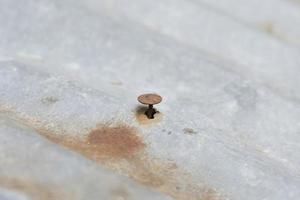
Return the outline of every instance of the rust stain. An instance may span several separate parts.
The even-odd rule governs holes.
[[[137,135],[137,131],[135,128],[124,125],[112,126],[103,125],[102,127],[99,127],[93,130],[87,135],[83,137],[74,137],[72,136],[52,134],[46,131],[40,131],[40,133],[50,140],[56,143],[69,148],[78,152],[91,159],[96,160],[108,158],[113,159],[127,158],[135,155],[138,151],[142,150],[145,146],[141,138]]]
[[[105,155],[113,157],[125,157],[133,155],[139,150],[146,146],[142,141],[140,137],[138,137],[136,133],[136,129],[127,126],[105,127],[105,126],[94,130],[89,134],[87,138],[87,142],[90,146],[89,148],[94,152],[105,152]]]
[[[52,132],[38,131],[43,135],[50,140],[82,155],[89,159],[94,161],[109,169],[111,169],[121,174],[123,174],[139,182],[144,185],[171,196],[177,200],[184,200],[188,199],[193,200],[219,200],[216,192],[208,187],[199,186],[194,182],[192,180],[189,175],[181,171],[174,162],[167,162],[160,159],[149,156],[145,150],[146,145],[140,137],[139,137],[135,128],[124,125],[112,126],[103,125],[103,126],[93,130],[86,137],[78,138],[64,135],[64,136],[50,133]]]
[[[0,187],[6,188],[10,190],[15,191],[19,193],[23,193],[25,197],[26,196],[29,197],[33,200],[45,200],[64,199],[73,199],[72,197],[68,195],[68,196],[60,189],[59,188],[52,185],[46,185],[29,179],[21,178],[16,178],[0,177]]]
[[[154,119],[148,119],[148,118],[145,114],[145,113],[148,108],[144,106],[139,106],[135,111],[136,114],[135,114],[137,122],[142,125],[148,125],[157,123],[161,121],[163,117],[162,112],[161,114],[158,110],[157,112],[154,116]]]
[[[146,145],[142,138],[140,137],[136,128],[123,124],[116,125],[108,124],[103,124],[98,126],[87,134],[76,137],[65,131],[57,132],[57,130],[52,131],[53,127],[47,129],[42,127],[48,126],[41,124],[40,120],[34,118],[30,118],[18,115],[12,118],[27,126],[36,130],[41,135],[51,141],[72,151],[76,152],[100,165],[131,178],[144,185],[166,194],[177,200],[219,200],[224,198],[212,188],[204,185],[200,185],[193,180],[190,175],[179,169],[175,163],[171,161],[167,161],[156,158],[148,154],[146,150]]]

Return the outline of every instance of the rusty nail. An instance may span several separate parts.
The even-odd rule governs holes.
[[[154,115],[158,112],[153,108],[153,105],[160,103],[162,101],[162,97],[160,95],[154,94],[143,94],[138,97],[138,101],[143,104],[146,105],[148,105],[148,109],[145,112],[145,113],[149,120],[150,119],[154,119]]]

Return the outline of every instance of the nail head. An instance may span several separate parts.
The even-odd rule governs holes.
[[[139,102],[146,105],[154,105],[160,103],[162,101],[162,97],[161,96],[157,94],[150,93],[148,94],[144,94],[139,96],[138,99]]]

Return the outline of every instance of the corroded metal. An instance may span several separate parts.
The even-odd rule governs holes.
[[[154,115],[158,112],[153,108],[153,105],[160,103],[162,101],[162,97],[160,95],[154,94],[143,94],[138,97],[138,101],[143,104],[148,105],[148,109],[145,111],[145,115],[149,118],[147,119],[154,119]]]

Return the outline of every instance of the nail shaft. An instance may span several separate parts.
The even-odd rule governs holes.
[[[149,119],[154,119],[154,116],[156,112],[154,108],[153,109],[153,105],[149,105],[148,108],[145,113]]]

